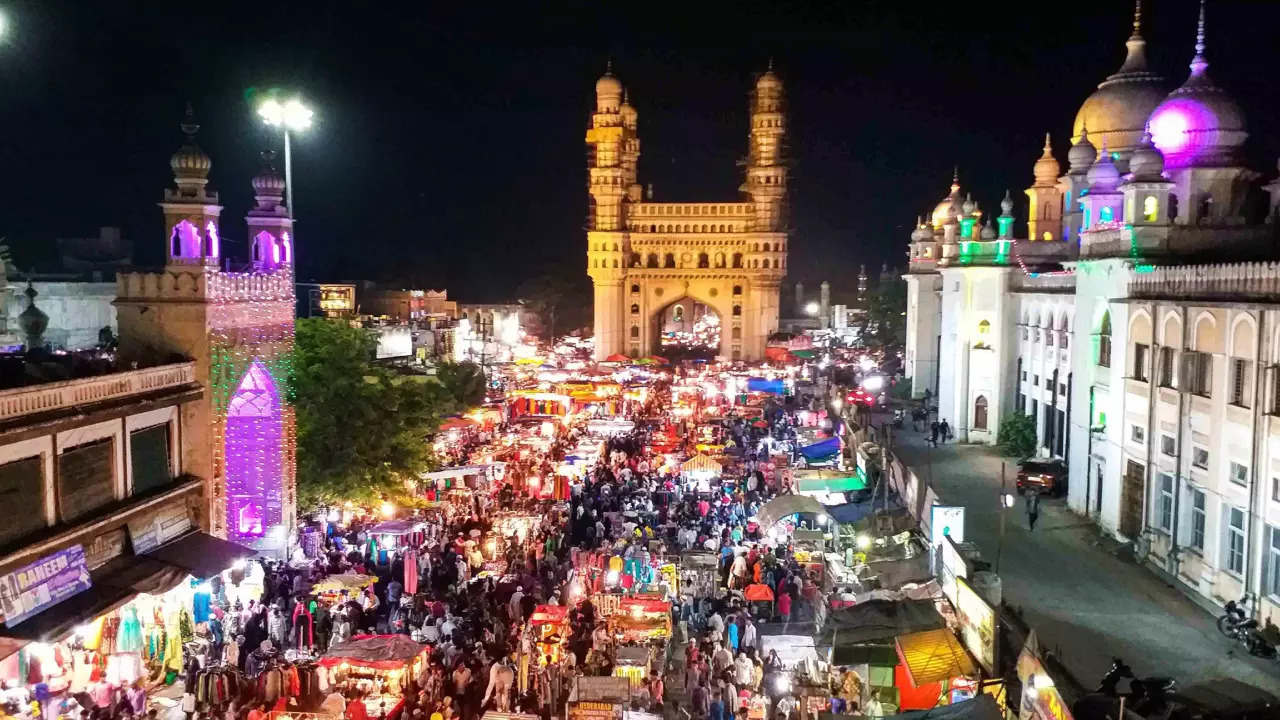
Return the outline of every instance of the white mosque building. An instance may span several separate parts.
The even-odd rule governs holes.
[[[910,236],[906,360],[916,395],[930,389],[960,442],[995,444],[1002,420],[1017,412],[1034,416],[1042,454],[1064,458],[1070,469],[1069,505],[1195,592],[1220,603],[1249,591],[1260,596],[1263,617],[1280,616],[1280,261],[1280,180],[1267,181],[1243,164],[1240,151],[1247,135],[1242,110],[1231,94],[1209,77],[1203,2],[1188,77],[1175,89],[1149,69],[1138,10],[1123,65],[1086,100],[1076,116],[1064,173],[1048,139],[1033,169],[1027,238],[1014,237],[1013,201],[1006,196],[993,226],[954,180],[950,192]]]

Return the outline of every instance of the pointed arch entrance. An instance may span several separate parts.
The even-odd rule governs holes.
[[[661,307],[651,320],[650,326],[654,334],[649,345],[656,354],[675,360],[686,359],[711,359],[720,354],[723,343],[722,318],[714,307],[690,295],[684,295]]]
[[[229,535],[242,538],[263,537],[268,529],[282,522],[283,460],[283,423],[281,403],[276,383],[265,366],[257,359],[250,364],[229,403],[226,421],[225,444],[227,495],[227,526]]]

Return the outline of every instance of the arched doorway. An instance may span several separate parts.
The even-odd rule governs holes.
[[[276,385],[268,370],[257,360],[249,366],[229,403],[226,422],[225,447],[228,508],[227,525],[229,535],[242,538],[262,538],[269,529],[282,522],[283,450],[283,426],[280,400]]]
[[[673,360],[690,359],[711,359],[721,353],[721,318],[712,307],[689,296],[685,296],[674,301],[658,311],[652,324],[657,336],[651,345],[658,354]]]

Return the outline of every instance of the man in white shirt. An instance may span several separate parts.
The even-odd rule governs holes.
[[[524,596],[522,589],[518,587],[509,600],[509,612],[510,618],[514,619],[522,617],[522,613],[521,602]]]

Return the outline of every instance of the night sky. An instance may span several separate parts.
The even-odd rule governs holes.
[[[300,277],[324,280],[378,279],[441,289],[466,302],[507,300],[522,279],[543,269],[584,277],[585,131],[596,81],[609,57],[639,112],[642,184],[653,184],[658,201],[733,201],[742,178],[735,162],[745,154],[747,91],[771,56],[788,90],[793,161],[793,235],[789,280],[849,282],[859,263],[902,265],[912,221],[945,195],[953,166],[990,216],[1007,186],[1021,203],[1045,131],[1052,131],[1063,167],[1070,124],[1081,101],[1121,63],[1133,7],[1124,0],[1087,0],[1049,5],[971,2],[555,3],[163,2],[159,0],[19,0],[3,4],[13,31],[0,52],[0,235],[7,235],[19,267],[53,267],[52,238],[96,234],[99,225],[119,225],[134,243],[139,264],[159,264],[163,248],[160,196],[171,178],[167,160],[182,140],[177,124],[189,99],[203,127],[197,139],[213,159],[212,185],[223,194],[225,251],[244,256],[244,224],[258,152],[280,142],[257,122],[247,97],[251,88],[296,88],[317,110],[317,125],[294,144]],[[1210,73],[1242,101],[1252,133],[1248,149],[1255,167],[1271,176],[1280,146],[1280,112],[1271,75],[1280,64],[1280,3],[1209,2]],[[1196,3],[1191,0],[1147,0],[1144,15],[1149,58],[1174,88],[1185,78],[1194,40]]]

